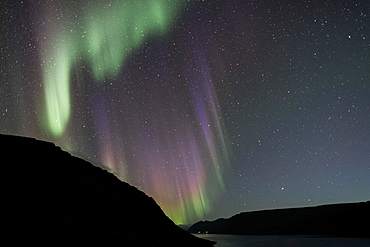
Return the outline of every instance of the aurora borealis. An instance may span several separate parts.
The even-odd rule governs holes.
[[[155,199],[169,217],[177,224],[188,224],[198,220],[227,217],[242,211],[368,200],[370,184],[369,154],[370,112],[369,4],[365,1],[224,1],[172,0],[92,1],[88,0],[70,1],[9,1],[1,2],[0,93],[0,132],[34,137],[54,142],[65,150],[99,165],[103,165],[123,180],[139,188]]]
[[[121,140],[118,144],[112,143],[112,138],[126,136],[122,133],[133,128],[130,123],[117,128],[111,134],[110,125],[113,118],[106,113],[121,106],[115,105],[107,106],[104,102],[108,96],[100,95],[98,100],[91,104],[97,108],[92,114],[102,143],[98,149],[101,163],[124,180],[132,181],[130,174],[125,167],[127,163],[123,147],[129,145],[141,146],[145,151],[136,165],[140,171],[132,180],[143,179],[150,189],[143,189],[158,200],[165,211],[176,223],[186,222],[187,214],[202,218],[209,209],[209,204],[212,200],[205,192],[205,186],[209,186],[216,196],[223,186],[221,162],[226,165],[228,155],[222,130],[222,119],[216,108],[217,100],[208,71],[202,71],[189,82],[191,87],[199,87],[192,98],[188,109],[182,109],[179,117],[168,112],[160,117],[154,116],[132,118],[129,122],[143,123],[148,126],[148,133],[139,133],[131,139],[143,139],[138,143],[123,144]],[[163,34],[170,26],[172,19],[179,10],[181,3],[174,1],[111,1],[88,7],[82,18],[79,11],[75,12],[68,7],[49,5],[45,15],[53,27],[51,31],[46,32],[47,40],[50,36],[51,41],[46,43],[41,57],[45,64],[42,69],[47,123],[47,130],[55,137],[63,136],[69,123],[72,105],[70,89],[72,68],[79,60],[85,62],[91,71],[91,83],[104,84],[108,80],[123,83],[117,77],[128,56],[142,46],[147,37]],[[162,99],[152,99],[152,102],[165,103],[160,109],[170,109],[179,104],[177,100],[167,99],[165,94]],[[187,122],[191,125],[190,121],[199,123],[200,127],[181,128],[178,135],[170,126],[180,126]],[[166,124],[174,119],[180,120],[169,124],[168,128],[152,128],[148,122],[161,126],[167,117]],[[63,9],[60,13],[51,17],[46,15],[59,7]],[[119,115],[124,116],[129,110],[122,109]],[[177,80],[173,76],[165,74],[169,80]],[[201,137],[195,140],[195,129]],[[158,145],[157,140],[167,140]],[[182,117],[187,110],[190,115]],[[145,107],[140,111],[150,111]],[[158,108],[150,110],[158,113]],[[77,20],[84,20],[80,24]],[[158,136],[154,139],[151,135]],[[75,151],[75,146],[70,151]]]

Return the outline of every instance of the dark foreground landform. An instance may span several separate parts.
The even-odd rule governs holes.
[[[1,169],[1,235],[2,241],[11,240],[12,246],[16,243],[48,243],[52,245],[63,243],[74,243],[83,241],[85,244],[93,242],[98,243],[102,240],[106,243],[114,243],[125,246],[214,246],[214,242],[198,238],[178,227],[166,216],[154,200],[136,188],[118,179],[112,174],[81,159],[73,156],[51,143],[40,141],[30,138],[0,135],[0,148],[2,156]]]
[[[284,209],[269,210],[241,213],[226,219],[220,219],[213,221],[203,221],[196,223],[187,230],[192,233],[232,234],[245,235],[323,235],[335,237],[370,237],[369,222],[370,224],[370,201],[367,202],[339,204],[326,205],[311,207]]]

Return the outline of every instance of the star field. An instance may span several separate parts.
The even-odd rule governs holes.
[[[370,56],[369,3],[365,1],[240,1],[171,1],[167,0],[107,1],[33,1],[6,1],[1,3],[0,68],[0,132],[35,137],[53,142],[74,154],[106,167],[121,179],[138,187],[156,200],[165,212],[176,224],[187,224],[199,220],[227,217],[243,211],[369,200],[370,189]]]

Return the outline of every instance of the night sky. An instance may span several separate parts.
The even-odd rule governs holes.
[[[31,137],[54,142],[65,150],[99,165],[104,165],[121,179],[136,186],[155,199],[169,217],[177,224],[188,224],[200,220],[228,217],[243,211],[304,206],[344,202],[366,201],[370,199],[370,2],[366,0],[291,0],[202,0],[135,0],[119,1],[9,0],[0,2],[0,132]]]

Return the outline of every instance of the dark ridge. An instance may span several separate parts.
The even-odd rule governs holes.
[[[120,243],[127,246],[214,246],[214,242],[198,238],[178,227],[166,216],[154,200],[136,188],[117,179],[114,175],[83,160],[73,156],[51,143],[23,137],[4,135],[0,135],[0,144],[2,156],[1,179],[1,235],[3,241],[10,240],[14,243],[48,243],[52,244],[64,242],[68,243],[102,241]]]
[[[323,235],[337,237],[370,237],[370,233],[368,225],[370,221],[370,201],[366,202],[325,205],[313,207],[309,207],[285,209],[268,210],[251,212],[246,212],[235,215],[228,219],[221,219],[210,222],[197,222],[187,230],[192,233],[201,233],[228,234],[251,235]]]

